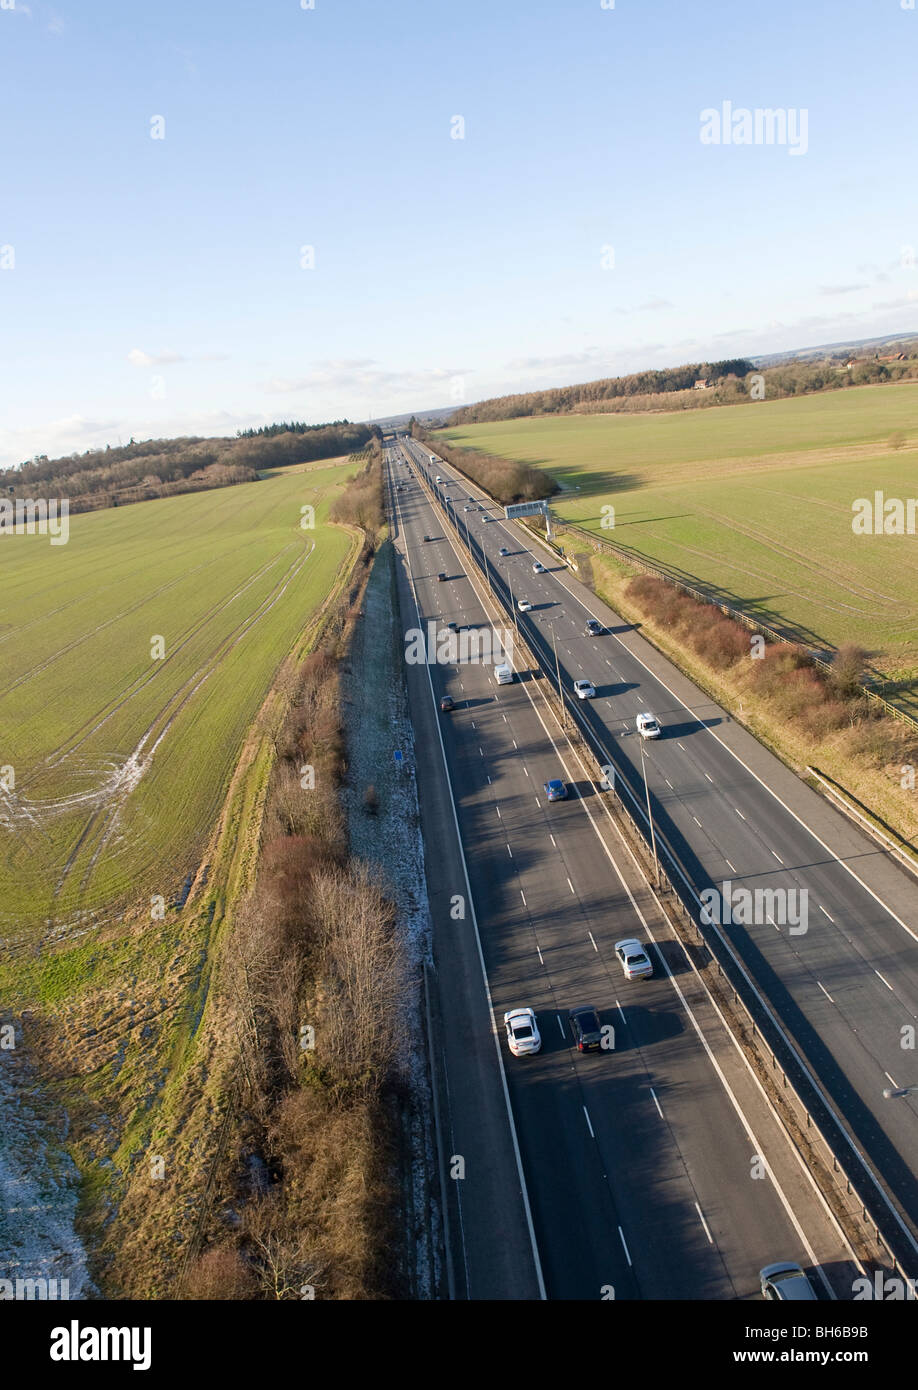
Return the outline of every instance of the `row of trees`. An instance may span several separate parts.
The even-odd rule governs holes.
[[[411,433],[434,453],[478,483],[485,491],[504,505],[520,502],[544,499],[559,491],[559,486],[551,475],[525,463],[448,443],[438,436],[430,437],[415,421]]]
[[[222,977],[232,1010],[246,1084],[241,1126],[226,1154],[219,1189],[237,1217],[232,1223],[214,1218],[208,1223],[206,1247],[189,1269],[182,1296],[200,1299],[303,1299],[307,1284],[324,1300],[397,1296],[391,1251],[395,1243],[397,1119],[396,1096],[403,1058],[409,983],[393,905],[373,871],[350,857],[347,824],[338,789],[347,771],[341,676],[383,515],[381,452],[372,439],[365,469],[350,481],[335,509],[337,519],[365,527],[365,543],[354,573],[327,618],[322,642],[283,683],[289,705],[281,726],[271,729],[276,755],[265,808],[255,890],[236,914]]]
[[[15,468],[0,470],[0,496],[11,499],[47,497],[68,498],[73,513],[121,505],[174,494],[253,481],[265,470],[351,453],[365,448],[379,433],[378,428],[344,421],[328,425],[308,426],[298,424],[269,426],[231,438],[184,437],[142,441],[53,458],[41,454]]]
[[[450,425],[484,422],[550,413],[571,413],[580,405],[656,393],[665,393],[692,389],[697,379],[719,380],[732,375],[741,378],[755,369],[747,359],[727,359],[711,363],[697,363],[659,370],[647,371],[575,385],[489,399],[457,410],[450,419]]]

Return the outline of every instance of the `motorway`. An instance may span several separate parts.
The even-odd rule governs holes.
[[[904,1216],[911,1242],[918,1217],[918,1114],[914,1098],[886,1102],[883,1088],[918,1083],[913,1027],[918,1024],[918,894],[914,879],[738,726],[534,541],[522,540],[519,526],[502,521],[503,512],[440,460],[432,469],[427,452],[408,439],[413,464],[447,480],[439,491],[460,522],[498,592],[531,601],[532,611],[518,614],[521,629],[549,672],[555,673],[555,648],[563,687],[570,696],[574,679],[588,678],[597,686],[597,699],[580,703],[579,710],[603,755],[631,791],[636,815],[642,815],[645,770],[658,840],[671,851],[693,895],[728,882],[741,887],[807,891],[808,915],[802,934],[768,916],[755,925],[729,924],[730,942],[772,1010]],[[662,724],[662,737],[650,744],[636,735],[635,716],[651,710]],[[591,615],[603,623],[604,635],[588,637],[584,624]],[[544,561],[547,573],[533,573],[535,560]],[[471,497],[477,502],[474,511],[463,510]]]
[[[595,790],[554,720],[541,682],[523,679],[498,688],[489,663],[437,663],[407,667],[439,980],[437,1069],[444,1096],[444,1141],[452,1172],[457,1157],[467,1166],[448,1187],[456,1297],[746,1299],[758,1296],[757,1270],[776,1259],[792,1258],[810,1270],[823,1297],[848,1297],[856,1265],[733,1042],[719,1022]],[[421,486],[389,450],[389,510],[400,560],[399,597],[403,630],[450,622],[489,627],[481,586],[473,584]],[[538,1056],[512,1059],[503,1041],[502,1012],[524,1004],[537,1010],[544,1045]],[[582,1056],[572,1047],[567,1011],[591,1003],[614,1030],[614,1050]],[[613,953],[614,941],[631,935],[648,942],[656,973],[651,981],[628,983]],[[548,804],[542,784],[563,777],[574,793],[566,802]],[[490,523],[499,544],[520,550],[515,531]],[[437,712],[440,695],[449,693],[457,705],[448,715]],[[451,811],[462,846],[449,844]],[[456,919],[456,900],[470,910]],[[452,810],[443,811],[446,783]]]

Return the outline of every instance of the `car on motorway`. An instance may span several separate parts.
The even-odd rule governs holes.
[[[540,574],[545,572],[545,566],[539,561],[535,561],[532,566],[533,573]]]
[[[444,572],[440,572],[437,576],[438,582],[444,582],[447,578],[447,574]]]
[[[592,682],[586,679],[579,679],[574,681],[574,690],[580,700],[595,698],[596,690]]]
[[[653,974],[653,965],[640,941],[635,938],[628,938],[616,942],[614,947],[615,953],[621,964],[625,978],[629,981],[642,978],[651,978]]]
[[[809,1279],[801,1267],[795,1262],[786,1261],[767,1266],[760,1271],[760,1285],[763,1298],[770,1301],[817,1301],[817,1296]]]
[[[502,546],[499,551],[500,556],[504,557],[508,556],[510,552],[508,548]]]
[[[474,505],[470,504],[466,504],[464,507],[464,512],[473,512],[475,509]]]
[[[542,785],[548,801],[552,802],[567,799],[568,795],[566,784],[561,779],[551,779]]]
[[[519,1056],[537,1053],[541,1047],[541,1039],[534,1011],[527,1006],[506,1012],[503,1017],[506,1030],[509,1049],[513,1056]]]
[[[524,598],[520,598],[517,603],[517,607],[520,612],[527,612],[531,610],[532,606],[531,602]]]
[[[439,475],[437,475],[435,480],[438,485],[443,483],[443,478]]]
[[[423,537],[423,541],[426,543],[431,541],[431,537],[429,535],[425,534]]]
[[[459,631],[459,625],[454,621],[449,621],[447,625],[448,630],[455,633]]]
[[[602,1033],[598,1014],[594,1006],[579,1006],[569,1012],[569,1021],[571,1029],[578,1051],[583,1052],[600,1050],[602,1042]]]
[[[603,628],[601,623],[594,618],[589,618],[586,624],[586,634],[593,636],[603,634]]]
[[[470,495],[469,494],[468,500],[470,503],[474,503],[475,499]]]
[[[661,731],[659,724],[655,717],[649,712],[645,712],[638,715],[636,721],[637,730],[642,738],[656,738],[660,737]]]
[[[497,664],[494,669],[495,678],[498,684],[504,684],[513,683],[513,669],[507,664]]]
[[[440,701],[440,708],[441,712],[448,712],[453,711],[455,707],[453,698],[449,695],[444,695]]]

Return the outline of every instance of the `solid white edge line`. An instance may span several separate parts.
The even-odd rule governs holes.
[[[538,1286],[541,1301],[547,1297],[515,1122],[513,1115],[503,1058],[473,896],[471,890],[468,870],[451,781],[440,722],[437,718],[437,703],[429,664],[425,664],[440,747],[444,777],[448,791],[458,846],[468,898],[476,945],[491,1024],[506,1110]],[[418,626],[422,625],[406,532],[399,502],[390,486],[390,490],[405,540],[404,554],[408,570],[409,587],[415,607]]]

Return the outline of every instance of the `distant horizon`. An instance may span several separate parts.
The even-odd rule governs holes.
[[[799,343],[894,335],[918,308],[918,189],[901,172],[912,166],[911,127],[889,113],[911,109],[918,11],[838,0],[830,12],[776,0],[767,15],[717,0],[699,9],[671,1],[559,7],[555,0],[468,0],[462,8],[411,0],[276,5],[256,14],[239,0],[189,6],[169,0],[135,13],[112,0],[60,8],[51,0],[19,0],[0,10],[0,64],[10,115],[3,128],[4,196],[0,228],[1,383],[0,466],[100,447],[118,437],[229,436],[278,418],[374,420],[409,413],[417,400],[463,406],[482,399],[695,361],[790,352]]]
[[[832,343],[814,344],[769,354],[749,353],[746,359],[759,366],[775,358],[803,359],[809,354],[827,354],[845,349],[851,350],[901,341],[918,340],[918,330],[911,332],[897,332],[860,339],[842,339]],[[413,407],[386,415],[362,419],[345,415],[339,418],[355,425],[380,426],[409,419],[414,416],[419,418],[445,416],[462,407],[451,404],[434,407]],[[574,388],[596,381],[633,374],[627,371],[607,378],[589,377],[579,380],[560,380],[538,387],[521,388],[518,392],[502,393],[506,395],[520,394],[524,395],[532,391]],[[286,421],[319,427],[334,423],[332,418],[310,422],[289,414],[238,429],[253,429],[268,428]],[[111,448],[130,447],[130,438],[128,442],[108,440],[101,444],[56,455],[44,455],[50,458],[67,457],[74,452],[79,455]],[[635,368],[636,372],[643,370],[675,370],[690,363],[686,360],[654,368]],[[159,435],[134,438],[134,443],[182,437],[181,431],[178,435]],[[0,464],[0,470],[21,467],[33,459],[23,459],[14,464]],[[197,435],[198,439],[215,438],[236,438],[236,431],[231,434]],[[717,358],[699,358],[691,360],[699,362],[725,360]],[[470,407],[492,397],[481,397],[477,401],[465,403]]]

